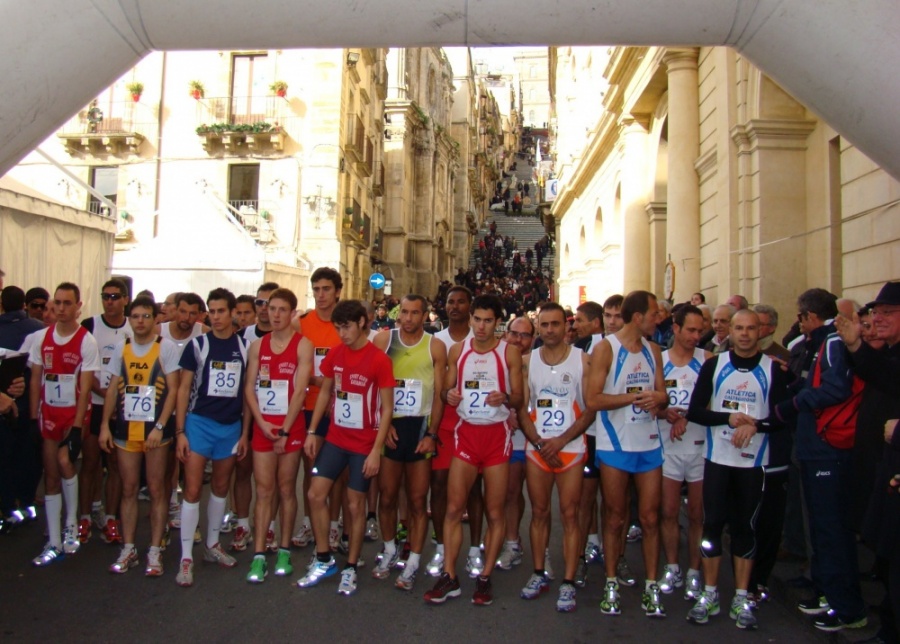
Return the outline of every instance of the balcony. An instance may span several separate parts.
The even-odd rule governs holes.
[[[109,154],[118,155],[137,154],[140,146],[145,139],[144,132],[154,125],[150,116],[144,113],[141,105],[132,101],[106,103],[102,108],[95,103],[80,112],[66,123],[57,134],[69,154]]]
[[[250,97],[218,97],[199,99],[197,103],[197,134],[205,151],[212,154],[222,147],[227,153],[259,153],[283,151],[286,134],[282,125],[285,118],[287,102],[284,98],[273,96],[252,96]]]
[[[365,147],[366,143],[365,128],[363,122],[359,116],[355,116],[351,120],[344,149],[345,153],[349,157],[351,161],[358,163],[364,161],[365,157]]]
[[[379,160],[375,162],[375,168],[373,184],[372,188],[374,196],[379,197],[384,196],[385,192],[385,173],[383,161]]]
[[[363,177],[368,177],[372,176],[375,149],[374,144],[369,138],[365,142],[365,153],[364,158],[356,162],[356,169],[358,174]]]
[[[344,215],[342,230],[342,239],[345,243],[352,244],[360,248],[369,246],[371,242],[371,219],[368,214],[362,212],[360,204],[354,199],[352,202],[352,207],[347,208],[350,212]]]
[[[270,215],[268,211],[260,208],[259,200],[229,200],[228,204],[235,218],[252,237],[262,243],[267,243],[272,241],[273,236],[271,227],[269,221]]]

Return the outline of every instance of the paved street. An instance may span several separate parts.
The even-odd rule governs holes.
[[[760,630],[755,634],[739,633],[725,611],[702,628],[688,624],[684,618],[690,605],[677,594],[663,599],[670,616],[664,620],[650,620],[641,613],[639,587],[623,589],[623,616],[605,617],[599,611],[602,574],[600,566],[592,566],[588,587],[578,592],[578,612],[559,615],[555,610],[556,592],[562,569],[560,535],[557,528],[553,535],[553,565],[557,574],[550,593],[531,603],[520,599],[517,594],[531,572],[527,561],[511,572],[498,571],[494,576],[495,604],[478,609],[470,604],[473,582],[463,579],[463,596],[440,607],[426,606],[421,596],[434,580],[421,574],[412,593],[395,590],[391,581],[375,581],[369,574],[378,544],[368,543],[363,550],[368,566],[361,570],[359,593],[350,599],[336,595],[337,577],[327,579],[318,587],[301,591],[293,585],[298,573],[288,580],[271,576],[260,586],[249,586],[244,580],[252,554],[240,553],[238,569],[228,570],[200,562],[195,565],[195,586],[184,590],[173,583],[180,549],[177,541],[165,554],[166,573],[163,578],[147,579],[139,567],[122,576],[107,572],[119,549],[105,544],[96,536],[76,555],[45,569],[32,568],[30,561],[43,545],[43,523],[34,523],[0,539],[0,636],[6,641],[46,641],[64,636],[67,640],[118,641],[283,641],[299,637],[330,641],[370,640],[375,641],[536,641],[593,642],[610,637],[625,641],[710,642],[734,637],[793,643],[822,641],[809,625],[777,603],[765,604],[760,613]],[[627,553],[635,572],[641,579],[640,544],[629,544]],[[294,551],[294,567],[299,570],[313,550]],[[138,544],[147,544],[147,520],[142,518]],[[722,581],[726,601],[731,598],[731,578]],[[203,559],[201,547],[195,547],[195,560]],[[141,515],[145,516],[149,504],[141,503]],[[433,552],[431,544],[426,546],[427,557]],[[522,526],[527,531],[528,513]]]

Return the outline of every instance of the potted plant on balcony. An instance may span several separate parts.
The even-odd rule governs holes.
[[[142,93],[144,89],[144,84],[138,82],[127,83],[126,88],[131,95],[134,102],[138,102],[140,100]]]
[[[203,83],[197,80],[193,80],[189,82],[190,94],[193,98],[198,100],[205,96],[205,89]]]
[[[279,80],[274,82],[270,85],[270,89],[276,96],[281,97],[285,97],[288,87],[287,82]]]

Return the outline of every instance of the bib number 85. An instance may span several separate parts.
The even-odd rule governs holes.
[[[236,385],[236,375],[231,372],[218,371],[215,375],[215,386],[222,388],[234,388]]]

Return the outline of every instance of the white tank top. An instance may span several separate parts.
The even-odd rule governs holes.
[[[595,350],[605,337],[603,333],[596,334],[592,334],[591,339],[591,343],[588,350],[588,354],[592,355]],[[596,429],[599,422],[599,413],[595,419],[595,420],[588,428],[585,436],[596,437],[597,433]]]
[[[170,326],[171,322],[165,322],[160,324],[160,336],[173,342],[183,351],[184,348],[193,338],[198,337],[203,334],[203,325],[198,322],[195,323],[191,332],[190,336],[184,339],[177,339],[172,336],[170,330]]]
[[[115,350],[116,345],[122,343],[126,337],[133,338],[133,333],[127,318],[123,326],[116,328],[108,326],[100,314],[92,317],[93,323],[91,333],[97,342],[101,364],[101,368],[96,374],[102,388],[107,388],[112,375],[106,369]],[[92,391],[91,396],[92,405],[102,406],[105,399]]]
[[[557,365],[550,366],[543,361],[540,349],[532,352],[528,376],[530,398],[529,403],[530,412],[536,428],[542,438],[555,438],[567,430],[583,412],[585,408],[582,389],[583,375],[582,351],[569,349],[569,353],[565,360]],[[583,453],[586,448],[584,436],[580,436],[567,444],[562,451],[573,453]],[[526,449],[534,450],[529,444]]]
[[[710,410],[729,413],[741,412],[756,419],[766,419],[769,414],[769,394],[772,381],[772,361],[767,355],[762,355],[759,365],[751,371],[739,371],[730,363],[730,351],[717,355],[717,363],[713,378],[713,391]],[[708,428],[707,459],[722,465],[748,468],[768,465],[769,445],[769,438],[767,433],[758,433],[752,437],[749,445],[744,448],[736,448],[730,441],[735,430],[727,424]]]
[[[467,339],[464,343],[457,365],[457,388],[463,400],[457,405],[457,412],[461,419],[473,425],[487,425],[502,422],[508,419],[510,411],[505,405],[494,407],[487,404],[486,399],[491,392],[496,391],[509,393],[509,375],[506,354],[507,343],[501,339],[495,348],[485,353],[480,353],[474,350],[473,345],[474,339]]]
[[[457,343],[450,334],[450,330],[449,327],[434,334],[434,337],[441,340],[444,344],[448,353],[448,354],[453,345]],[[473,332],[470,327],[467,336],[462,341],[464,342],[473,338],[474,336]]]
[[[670,360],[670,353],[667,349],[662,355],[665,384],[669,400],[669,406],[678,408],[686,411],[690,403],[690,399],[694,389],[698,375],[705,358],[705,351],[699,347],[694,350],[692,358],[686,365],[679,367],[674,365]],[[671,426],[666,420],[661,418],[658,422],[665,454],[690,455],[704,454],[707,435],[707,427],[688,421],[685,434],[679,440],[673,441],[669,439]]]
[[[647,411],[630,404],[618,409],[598,412],[596,444],[598,450],[633,452],[649,451],[661,447],[660,435],[656,419]],[[605,384],[603,394],[623,394],[655,389],[655,360],[648,341],[641,337],[642,348],[638,353],[631,353],[624,347],[614,334],[606,338],[612,349],[612,362]]]

